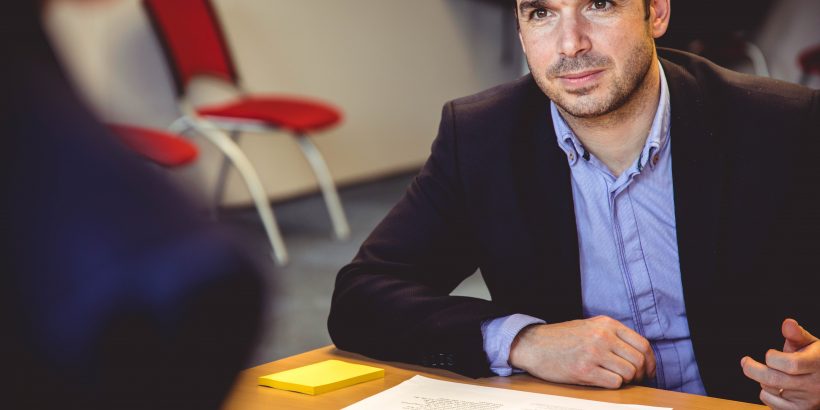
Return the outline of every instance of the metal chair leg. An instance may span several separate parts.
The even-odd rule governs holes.
[[[213,143],[233,164],[243,179],[256,207],[272,247],[274,260],[279,267],[286,265],[289,259],[287,251],[272,210],[265,190],[252,164],[232,138],[220,130],[214,127],[195,120],[190,120],[190,124],[193,129]]]
[[[230,163],[227,155],[223,155],[222,161],[220,167],[215,188],[214,195],[212,212],[215,220],[217,218],[219,206],[222,204],[224,198],[225,190]],[[237,130],[232,130],[229,135],[231,139],[234,143],[238,144],[241,133]]]
[[[764,54],[760,48],[755,44],[751,42],[746,42],[746,52],[752,63],[755,74],[759,76],[770,77],[770,73],[768,67]]]
[[[186,133],[192,127],[189,120],[187,116],[181,116],[174,121],[168,128],[168,131],[174,134],[182,135]]]
[[[329,170],[320,152],[307,136],[303,135],[297,135],[296,138],[302,151],[309,163],[318,182],[324,198],[333,226],[335,235],[337,239],[342,240],[349,238],[350,234],[350,228],[339,198],[336,188]]]

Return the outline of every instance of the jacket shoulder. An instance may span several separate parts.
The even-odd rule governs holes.
[[[700,56],[677,50],[658,48],[659,55],[665,62],[665,68],[673,65],[678,75],[689,76],[698,84],[699,91],[705,100],[705,103],[718,112],[728,111],[740,112],[769,113],[764,117],[772,119],[781,114],[804,114],[812,102],[813,94],[811,89],[795,84],[770,78],[755,76],[726,69]],[[674,73],[669,80],[676,81]],[[666,77],[670,77],[669,69]]]
[[[517,113],[521,113],[532,103],[534,98],[548,101],[536,84],[532,76],[528,74],[516,80],[493,87],[475,94],[452,100],[447,105],[453,110],[453,114],[458,120],[468,119],[472,122],[476,122],[480,125],[486,121],[494,121],[513,120]]]

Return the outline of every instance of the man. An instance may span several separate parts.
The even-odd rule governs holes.
[[[368,239],[353,262],[339,271],[328,326],[336,346],[385,360],[398,360],[444,368],[475,377],[524,371],[549,381],[615,388],[630,383],[749,401],[758,398],[772,407],[811,409],[820,407],[820,342],[807,331],[820,329],[820,307],[813,278],[820,272],[820,191],[816,186],[820,173],[820,95],[805,88],[730,72],[694,55],[668,50],[657,53],[653,41],[665,33],[670,17],[670,0],[517,0],[519,33],[532,76],[447,104],[428,162],[400,201]],[[493,301],[449,296],[451,291],[479,267]]]

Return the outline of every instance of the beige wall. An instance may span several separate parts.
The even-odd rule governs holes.
[[[347,116],[343,126],[315,137],[337,182],[344,184],[416,168],[424,162],[437,128],[441,105],[446,101],[516,77],[521,73],[519,56],[510,63],[501,62],[502,46],[516,46],[512,27],[501,25],[508,11],[474,0],[355,0],[310,2],[299,0],[218,0],[216,4],[246,88],[257,93],[271,92],[319,97],[342,108]],[[108,120],[165,127],[176,117],[175,102],[165,62],[137,0],[118,0],[95,6],[57,3],[48,15],[52,36],[78,85],[102,117]],[[315,190],[313,178],[295,143],[284,135],[246,135],[241,144],[257,168],[272,200]],[[203,153],[198,164],[175,176],[205,196],[212,189],[220,156],[205,141],[195,138]],[[250,200],[238,176],[230,175],[226,204],[246,204]],[[228,94],[212,84],[199,84],[197,99],[208,100]]]

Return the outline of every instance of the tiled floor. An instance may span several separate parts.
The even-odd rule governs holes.
[[[287,267],[275,269],[269,266],[275,282],[271,287],[267,322],[257,351],[249,365],[256,365],[332,343],[325,327],[336,274],[341,267],[351,260],[361,243],[398,200],[414,175],[402,175],[395,177],[344,189],[340,193],[351,226],[352,234],[350,240],[339,242],[332,239],[330,223],[320,196],[311,196],[276,205],[274,209],[285,239],[292,260]],[[226,211],[222,217],[223,221],[240,227],[250,235],[260,254],[268,252],[264,235],[254,210]],[[453,293],[489,298],[486,288],[479,275],[473,275]]]

